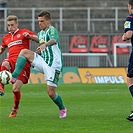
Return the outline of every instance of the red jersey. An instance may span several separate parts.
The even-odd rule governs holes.
[[[10,33],[7,34],[3,36],[2,41],[1,47],[2,46],[4,48],[8,47],[8,58],[14,60],[15,62],[19,54],[22,49],[29,49],[30,47],[30,38],[27,38],[22,35],[24,34],[22,33],[27,32],[31,35],[35,35],[34,33],[27,29],[17,29],[14,34]]]
[[[3,60],[6,61],[8,61],[10,64],[10,71],[13,72],[15,68],[15,64],[19,54],[22,49],[29,49],[30,47],[30,38],[27,38],[23,36],[24,31],[25,32],[27,32],[31,35],[35,35],[35,34],[27,29],[17,29],[14,34],[10,33],[7,34],[3,36],[2,41],[1,47],[2,46],[4,48],[8,48],[8,59]],[[20,80],[25,84],[29,82],[28,81],[30,74],[30,63],[28,62],[27,61],[25,66],[22,70],[18,78]]]

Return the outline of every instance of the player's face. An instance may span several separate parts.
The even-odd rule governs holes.
[[[50,23],[50,20],[46,19],[44,18],[46,17],[38,17],[38,21],[40,29],[44,30],[49,27]]]
[[[13,21],[7,21],[7,27],[9,32],[14,33],[18,28],[18,23],[16,21],[12,20]]]

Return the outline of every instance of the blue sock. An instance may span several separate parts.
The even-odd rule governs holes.
[[[133,85],[129,87],[130,92],[133,98]]]

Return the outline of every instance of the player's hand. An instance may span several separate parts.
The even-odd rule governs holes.
[[[40,45],[36,50],[35,52],[40,55],[41,55],[41,51],[45,50],[46,48],[45,42],[44,44]]]
[[[128,42],[131,38],[132,34],[132,32],[128,32],[127,34],[125,33],[123,34],[122,39],[124,42]]]
[[[125,41],[126,41],[125,34],[125,32],[122,37],[122,40]]]
[[[39,46],[35,51],[37,54],[41,55],[41,50]]]
[[[46,44],[45,43],[41,45],[38,47],[42,50],[46,50],[47,48]]]
[[[30,34],[28,32],[24,32],[23,35],[23,36],[27,38],[31,38]]]

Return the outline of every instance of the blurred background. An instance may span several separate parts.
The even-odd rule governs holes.
[[[71,66],[82,68],[87,67],[127,67],[130,50],[131,46],[130,42],[126,42],[126,43],[121,40],[121,37],[124,32],[124,23],[125,19],[128,14],[127,4],[129,0],[120,0],[122,1],[114,0],[73,0],[75,1],[69,0],[22,0],[24,1],[16,0],[0,0],[0,42],[3,35],[8,32],[6,26],[6,17],[11,14],[17,15],[19,19],[19,28],[28,28],[36,33],[40,30],[38,25],[37,18],[37,14],[42,10],[47,10],[51,12],[52,18],[52,25],[58,29],[60,37],[62,51],[64,58],[64,64],[66,67]],[[37,44],[31,41],[31,49],[34,50],[37,46]],[[6,52],[0,56],[0,61],[7,57]]]

